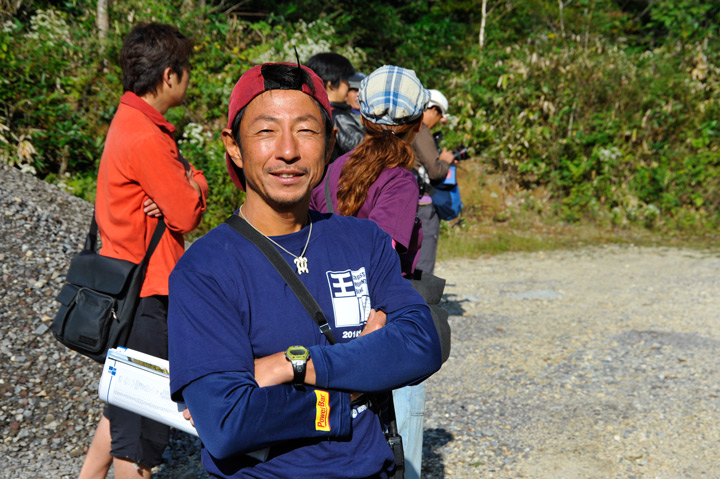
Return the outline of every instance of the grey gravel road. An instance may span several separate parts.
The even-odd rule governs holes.
[[[426,420],[425,476],[456,478],[720,478],[720,256],[711,252],[622,246],[531,254],[514,254],[442,263],[436,273],[449,279],[446,298],[453,313],[453,354],[441,371],[429,380]]]
[[[441,263],[435,273],[448,279],[445,298],[451,317],[454,338],[452,355],[439,373],[429,379],[425,437],[424,478],[720,478],[720,305],[719,256],[705,251],[620,246],[531,254],[516,254]],[[95,394],[100,366],[59,346],[47,329],[55,310],[54,300],[71,256],[80,248],[92,211],[88,204],[36,179],[0,164],[0,262],[2,269],[0,296],[0,478],[76,478],[102,406]],[[154,477],[179,479],[206,478],[198,462],[198,441],[176,431],[166,455],[167,463],[159,468]]]

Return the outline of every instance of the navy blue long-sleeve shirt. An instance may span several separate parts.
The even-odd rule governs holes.
[[[349,391],[385,391],[424,379],[441,367],[440,346],[428,307],[400,274],[399,262],[389,237],[370,221],[313,213],[313,230],[306,254],[310,273],[299,276],[322,308],[339,343],[331,347],[288,286],[258,249],[227,225],[219,226],[188,249],[171,276],[169,325],[171,388],[174,399],[185,399],[204,445],[203,462],[208,471],[221,477],[381,477],[394,463],[376,415],[363,407],[351,408]],[[316,385],[297,389],[288,384],[259,388],[254,379],[254,360],[283,350],[296,343],[308,347],[315,367]],[[359,337],[371,308],[387,312],[387,326],[366,336]],[[309,232],[307,227],[295,234],[272,238],[289,250],[301,252]],[[271,446],[269,459],[261,463],[243,453]]]

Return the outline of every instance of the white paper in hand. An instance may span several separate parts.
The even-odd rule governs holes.
[[[199,435],[191,422],[183,417],[184,404],[172,401],[170,397],[169,361],[123,347],[108,350],[99,385],[99,398],[108,403],[197,436]],[[247,454],[260,461],[267,460],[270,448],[265,448]]]
[[[182,412],[185,407],[183,403],[175,403],[170,398],[169,371],[169,361],[126,348],[120,347],[108,350],[99,386],[99,393],[100,399],[111,404],[157,421],[196,436],[197,432],[190,422],[183,417]]]

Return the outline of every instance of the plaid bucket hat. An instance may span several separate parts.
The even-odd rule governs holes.
[[[422,115],[430,98],[430,94],[419,81],[414,71],[391,65],[385,65],[376,70],[362,80],[358,96],[362,116],[373,123],[384,125],[399,125],[413,122]]]

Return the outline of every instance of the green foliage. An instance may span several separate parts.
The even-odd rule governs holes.
[[[91,168],[98,154],[104,132],[97,126],[102,124],[96,103],[103,100],[103,80],[97,59],[88,61],[85,55],[86,48],[96,48],[95,43],[83,44],[89,39],[78,35],[62,12],[51,10],[37,10],[26,25],[13,20],[5,23],[0,34],[0,57],[4,70],[0,85],[0,122],[7,127],[8,134],[0,145],[0,158],[7,163],[22,165],[30,171],[36,171],[43,176],[50,172],[63,172],[67,169],[76,171]]]
[[[716,25],[720,14],[716,2],[705,0],[657,0],[649,10],[649,17],[648,26],[656,31],[684,41],[700,39],[706,33],[708,28]]]
[[[427,87],[443,90],[450,102],[451,121],[444,130],[446,148],[467,145],[475,163],[525,190],[527,210],[573,222],[590,221],[609,226],[704,231],[720,225],[720,41],[716,31],[720,7],[712,0],[502,0],[490,1],[483,47],[479,47],[480,4],[471,0],[387,2],[355,2],[340,0],[329,4],[323,0],[243,2],[228,8],[226,2],[208,1],[204,10],[193,9],[194,2],[175,0],[167,2],[111,2],[108,38],[102,44],[96,37],[94,4],[77,0],[60,2],[23,2],[20,9],[2,13],[6,19],[0,30],[0,160],[38,174],[90,200],[94,197],[93,180],[106,133],[122,90],[117,59],[123,38],[138,20],[173,23],[195,40],[190,89],[183,107],[171,109],[166,117],[178,127],[177,135],[182,154],[206,174],[212,191],[201,233],[224,219],[243,199],[226,174],[220,131],[226,124],[226,100],[238,77],[250,66],[266,61],[294,61],[296,48],[302,62],[319,51],[336,51],[350,58],[356,68],[367,73],[388,62],[414,69]],[[496,190],[489,196],[482,181],[473,187],[464,186],[467,221],[483,215],[512,223]]]
[[[719,78],[709,73],[718,70],[708,56],[716,51],[705,44],[694,44],[691,55],[679,57],[672,46],[644,52],[622,49],[597,35],[588,41],[538,37],[530,45],[514,45],[502,51],[489,52],[475,68],[469,69],[457,80],[462,92],[459,116],[466,119],[463,128],[471,132],[467,137],[481,140],[482,156],[497,168],[511,174],[524,188],[549,187],[557,200],[556,212],[569,221],[610,219],[616,225],[639,223],[651,227],[661,224],[675,227],[674,212],[684,210],[683,225],[693,213],[702,223],[717,222],[719,201],[716,179],[720,173],[719,139],[716,128],[717,124]]]

